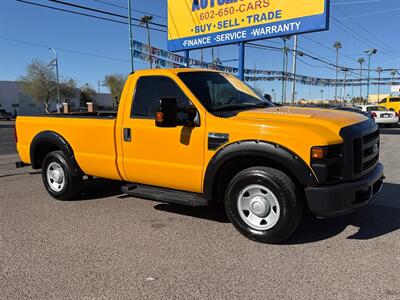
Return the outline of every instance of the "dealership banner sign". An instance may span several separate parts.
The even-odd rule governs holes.
[[[178,51],[216,46],[254,40],[271,38],[316,31],[327,30],[329,26],[329,0],[196,0],[168,0],[168,51]]]
[[[341,86],[362,86],[370,84],[371,85],[393,86],[395,85],[400,87],[400,78],[389,77],[371,78],[342,79],[334,80],[336,79],[321,78],[296,74],[288,72],[258,69],[244,69],[245,80],[254,82],[265,81],[295,81],[301,84],[307,85],[328,87]],[[132,44],[134,50],[133,55],[136,58],[145,61],[151,62],[158,68],[182,68],[186,67],[186,57],[155,47],[149,47],[148,45],[138,41],[133,41]],[[192,66],[201,68],[212,69],[234,74],[237,74],[238,68],[228,66],[218,65],[191,58],[190,58],[188,63]]]

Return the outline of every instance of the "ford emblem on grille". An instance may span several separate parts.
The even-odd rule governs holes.
[[[379,147],[378,144],[375,144],[372,149],[373,153],[377,153],[379,151]]]

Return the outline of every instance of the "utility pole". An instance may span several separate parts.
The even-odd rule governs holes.
[[[286,45],[286,43],[289,39],[290,41],[290,36],[285,36],[282,38],[283,40],[284,45],[283,50],[283,69],[282,74],[283,72],[282,81],[282,97],[281,101],[283,105],[284,104],[286,96],[286,80],[287,68],[288,64],[287,62],[288,54],[288,50],[289,50]]]
[[[134,72],[134,68],[133,57],[134,59],[133,50],[133,41],[132,28],[132,24],[131,7],[131,0],[128,0],[128,18],[129,34],[130,52],[131,68],[131,72]]]
[[[255,90],[256,86],[256,63],[254,63],[253,74],[253,87]]]
[[[333,47],[336,48],[336,76],[335,93],[335,100],[337,100],[338,80],[339,62],[339,50],[342,49],[342,45],[340,41],[336,41]]]
[[[287,46],[285,53],[286,58],[285,59],[285,82],[284,80],[285,84],[284,92],[285,98],[285,102],[286,104],[287,96],[287,92],[288,76],[288,66],[289,60],[288,62],[289,58],[288,56],[289,52],[289,48]]]
[[[343,97],[342,101],[344,105],[345,104],[346,92],[347,76],[347,72],[350,70],[347,68],[342,68],[343,73],[344,71],[344,76],[343,91]]]
[[[298,35],[295,35],[294,40],[293,60],[292,71],[293,76],[294,76],[292,84],[292,105],[294,105],[295,100],[296,86],[296,82],[297,56],[298,39]]]
[[[245,66],[245,44],[244,42],[240,42],[239,45],[239,79],[243,81],[245,80],[244,70]]]
[[[211,47],[211,59],[213,67],[214,67],[215,60],[214,53],[214,47]]]
[[[100,80],[98,80],[98,95],[100,92],[100,88],[101,84]]]
[[[373,48],[372,49],[368,49],[364,51],[368,56],[368,72],[367,89],[367,104],[369,100],[370,82],[370,70],[371,60],[371,56],[376,54],[378,50]]]
[[[377,69],[378,75],[378,103],[380,100],[380,88],[381,78],[381,74],[383,70],[382,67],[378,67]]]
[[[57,111],[59,114],[61,110],[60,96],[60,91],[59,74],[59,69],[58,58],[57,53],[54,48],[49,48],[54,54],[55,56],[55,60],[54,58],[55,63],[54,65],[51,63],[52,66],[55,66],[56,70],[57,90]]]
[[[360,65],[360,101],[362,101],[362,77],[363,67],[363,63],[365,63],[365,59],[362,57],[358,59],[358,61]]]

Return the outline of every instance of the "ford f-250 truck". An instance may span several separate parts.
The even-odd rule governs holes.
[[[256,94],[252,89],[232,75],[214,71],[191,69],[159,69],[138,71],[128,77],[120,100],[118,113],[114,115],[91,114],[71,115],[56,114],[36,117],[18,117],[16,123],[17,147],[21,160],[17,166],[30,164],[33,169],[41,169],[44,186],[52,197],[62,200],[74,199],[80,192],[84,176],[97,177],[124,181],[123,192],[138,197],[193,206],[205,206],[212,202],[223,203],[228,217],[232,223],[244,236],[260,242],[277,243],[289,237],[297,227],[306,208],[319,217],[330,217],[351,211],[368,203],[380,191],[383,180],[383,167],[379,160],[380,139],[377,124],[359,114],[330,110],[289,107],[277,107]]]

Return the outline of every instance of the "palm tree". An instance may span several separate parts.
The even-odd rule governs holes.
[[[360,65],[360,101],[362,98],[362,75],[363,69],[362,69],[364,62],[365,64],[365,59],[362,57],[357,60]]]
[[[378,103],[380,100],[380,88],[381,74],[383,70],[382,67],[377,67],[378,77]]]
[[[336,41],[333,46],[335,49],[336,47],[336,77],[335,94],[335,100],[337,100],[337,96],[338,82],[338,76],[339,66],[338,68],[339,60],[339,50],[342,49],[342,45],[340,41]]]
[[[152,69],[153,67],[151,49],[151,42],[150,35],[149,22],[150,24],[154,16],[144,15],[140,20],[140,24],[141,26],[145,26],[147,30],[147,36],[149,51],[149,56],[150,68]]]

